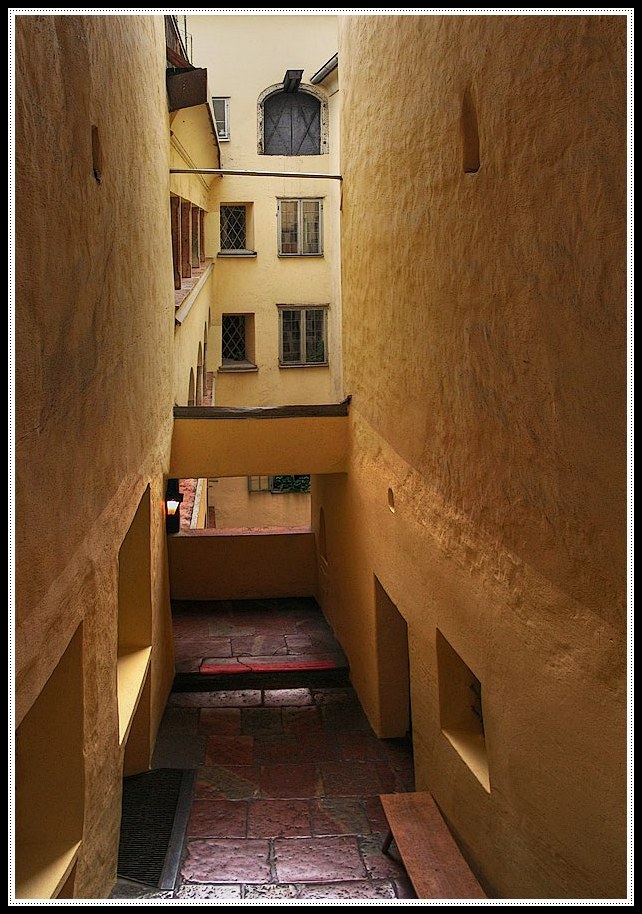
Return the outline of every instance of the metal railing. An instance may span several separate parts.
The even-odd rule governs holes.
[[[187,30],[187,16],[165,15],[165,24],[166,46],[189,64],[191,64],[193,49],[192,35]]]

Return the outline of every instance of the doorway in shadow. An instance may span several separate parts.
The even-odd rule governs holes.
[[[408,629],[406,621],[375,574],[374,584],[376,639],[378,670],[378,684],[381,713],[381,735],[386,738],[412,738],[408,636]]]

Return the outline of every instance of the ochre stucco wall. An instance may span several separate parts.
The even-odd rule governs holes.
[[[192,292],[189,297],[193,302],[186,316],[175,326],[173,354],[174,402],[179,405],[188,405],[190,370],[196,380],[200,344],[202,357],[208,360],[209,338],[209,323],[214,305],[214,278],[210,268],[209,276],[200,289]],[[220,167],[220,158],[213,126],[206,106],[203,104],[171,112],[169,116],[170,130],[170,167],[179,169]],[[170,179],[170,190],[172,194],[190,202],[205,212],[204,256],[210,258],[216,254],[214,239],[209,238],[211,223],[208,212],[211,206],[212,187],[220,181],[220,177],[194,174],[171,174]]]
[[[15,19],[16,277],[15,355],[16,577],[15,634],[16,724],[25,718],[82,622],[84,730],[84,825],[75,881],[76,897],[106,897],[115,879],[123,758],[118,742],[116,687],[118,553],[145,490],[150,485],[150,521],[152,640],[149,741],[153,739],[172,682],[173,662],[163,507],[163,477],[168,465],[172,420],[173,290],[169,214],[169,142],[162,16],[20,16]],[[98,185],[92,170],[91,125],[97,126],[102,152],[102,177]]]
[[[621,897],[626,893],[625,610],[625,381],[626,21],[624,17],[424,17],[342,17],[339,44],[343,106],[343,274],[345,389],[351,396],[351,460],[347,475],[318,477],[311,513],[315,524],[324,508],[328,566],[319,586],[324,609],[349,656],[352,676],[370,720],[381,735],[396,735],[385,693],[379,686],[402,659],[377,648],[375,576],[407,622],[417,788],[432,791],[492,893],[505,897]],[[438,694],[450,685],[437,677],[437,629],[481,682],[490,785],[489,794],[441,731]],[[466,89],[477,111],[481,165],[477,173],[464,173],[460,114]]]
[[[211,483],[210,503],[215,507],[216,528],[244,528],[284,526],[310,526],[310,493],[289,492],[281,493],[272,493],[268,491],[249,491],[247,475],[243,477],[220,477]]]
[[[313,595],[317,588],[314,535],[311,531],[303,532],[244,534],[220,533],[200,531],[193,534],[180,534],[168,538],[168,547],[172,598],[179,600],[221,600]]]
[[[242,419],[193,419],[177,418],[174,423],[170,469],[171,476],[187,478],[279,473],[286,474],[332,473],[344,471],[347,464],[350,428],[348,417],[305,417]]]
[[[173,354],[174,402],[181,406],[187,406],[189,401],[190,370],[196,380],[200,354],[201,359],[207,359],[211,336],[209,322],[213,304],[213,293],[214,281],[213,272],[215,265],[209,271],[201,288],[194,293],[194,300],[183,323],[175,325]]]
[[[221,364],[221,315],[243,313],[254,314],[255,340],[254,354],[258,372],[217,374],[216,405],[265,405],[334,402],[339,398],[340,350],[337,334],[340,303],[332,273],[338,261],[339,194],[336,181],[248,176],[224,176],[212,185],[210,214],[207,221],[208,256],[216,256],[219,249],[220,204],[252,204],[253,242],[256,258],[219,258],[215,264],[210,369],[216,371]],[[304,68],[303,83],[308,84],[311,76],[336,52],[336,18],[332,16],[299,16],[189,15],[188,28],[193,36],[193,59],[196,65],[207,67],[211,95],[230,98],[230,140],[220,142],[222,168],[293,172],[332,173],[337,164],[338,139],[336,118],[330,125],[329,154],[288,157],[257,154],[257,104],[259,95],[269,87],[281,82],[287,68]],[[278,361],[278,303],[329,305],[329,367],[279,369]],[[319,197],[324,199],[324,257],[277,257],[277,197]],[[322,85],[316,90],[328,94]]]

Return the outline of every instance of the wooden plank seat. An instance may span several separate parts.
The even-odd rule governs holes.
[[[461,853],[431,794],[427,792],[413,792],[411,793],[387,794],[379,796],[388,821],[389,830],[381,848],[387,855],[393,838],[400,856],[419,899],[439,898],[444,899],[479,899],[487,897]]]

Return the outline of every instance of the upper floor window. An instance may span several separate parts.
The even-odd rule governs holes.
[[[323,255],[323,227],[322,223],[323,207],[323,201],[319,199],[303,199],[278,199],[278,210],[277,214],[278,228],[278,255]]]
[[[320,155],[320,102],[314,97],[303,92],[298,91],[290,93],[282,92],[268,97],[264,103],[264,154],[289,156],[312,155]]]
[[[279,313],[279,364],[280,368],[291,367],[300,367],[308,365],[328,365],[327,317],[328,305],[316,306],[278,305]]]
[[[228,256],[257,256],[252,247],[253,241],[253,205],[246,203],[239,204],[220,204],[220,246],[219,257]]]
[[[258,100],[258,153],[268,155],[295,156],[320,155],[328,152],[328,108],[327,99],[322,90],[315,86],[300,85],[296,90],[285,90],[285,83],[274,85],[262,92]]]
[[[229,105],[230,101],[229,97],[214,97],[212,101],[214,116],[216,125],[218,140],[230,140]]]

